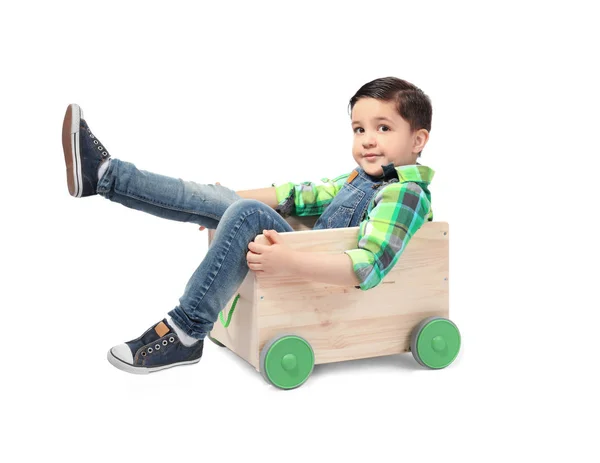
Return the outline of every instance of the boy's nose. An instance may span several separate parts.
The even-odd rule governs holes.
[[[363,145],[365,148],[374,146],[376,144],[375,141],[375,137],[373,136],[366,141],[368,142],[363,143]]]

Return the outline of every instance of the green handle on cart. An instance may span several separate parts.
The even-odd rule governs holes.
[[[227,328],[230,324],[233,313],[234,313],[235,307],[240,296],[240,294],[237,294],[237,295],[233,302],[227,318],[227,321],[225,321],[224,316],[223,314],[224,310],[219,313],[219,318],[224,327]]]

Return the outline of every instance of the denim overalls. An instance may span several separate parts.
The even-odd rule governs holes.
[[[368,206],[376,193],[383,187],[399,181],[398,175],[393,163],[383,166],[383,176],[375,177],[368,174],[359,166],[350,174],[347,181],[339,191],[332,201],[326,208],[314,225],[313,230],[322,229],[353,227],[358,226],[362,221],[367,211]]]

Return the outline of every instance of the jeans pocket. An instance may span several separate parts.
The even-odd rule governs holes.
[[[346,207],[341,205],[328,219],[328,228],[343,228],[348,227],[351,221],[354,212],[353,208]]]

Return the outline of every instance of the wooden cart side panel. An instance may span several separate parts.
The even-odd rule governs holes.
[[[257,275],[258,333],[258,346],[259,351],[270,338],[283,333],[294,333],[308,340],[315,351],[315,363],[325,363],[394,354],[408,351],[412,329],[423,319],[430,316],[448,317],[449,275],[448,247],[449,241],[448,224],[444,222],[431,222],[423,226],[415,235],[392,270],[377,287],[366,291],[354,288],[300,280],[294,277],[269,277]],[[294,249],[333,254],[356,247],[358,227],[282,234],[282,239]],[[261,234],[257,239],[265,239]]]

